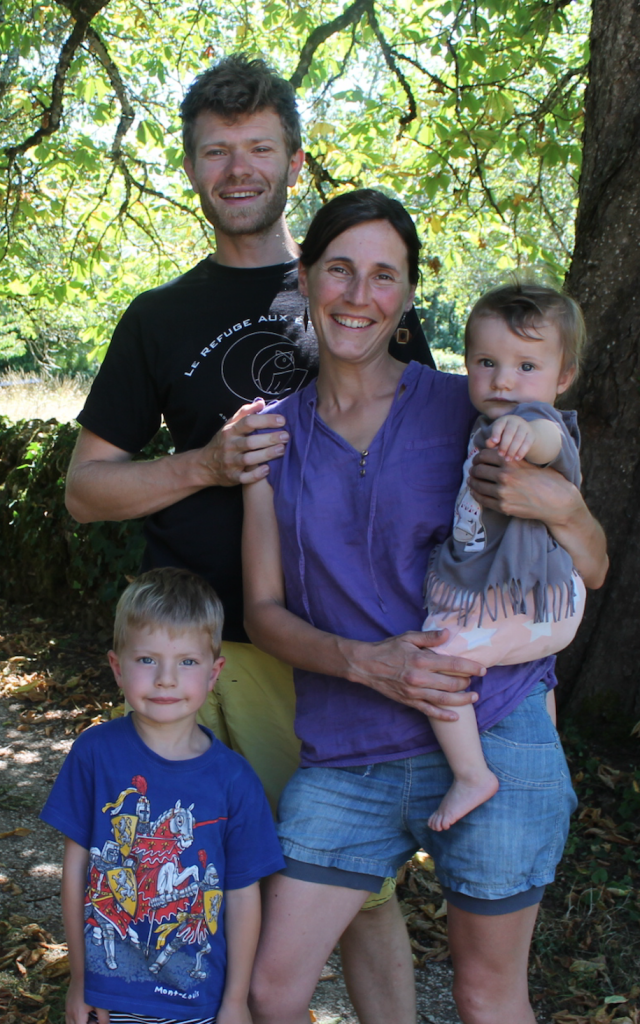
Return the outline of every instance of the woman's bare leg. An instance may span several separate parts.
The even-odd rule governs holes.
[[[486,764],[480,740],[475,712],[472,705],[456,708],[459,717],[457,721],[450,722],[433,719],[430,722],[440,746],[454,775],[454,780],[437,809],[428,820],[429,827],[436,831],[445,830],[465,815],[492,797],[499,788],[498,779]]]
[[[369,894],[364,891],[303,881],[276,874],[267,879],[263,888],[263,922],[252,978],[250,1006],[254,1024],[309,1024],[308,1006],[324,965],[343,932],[360,909]]]
[[[414,970],[408,933],[395,895],[378,907],[362,911],[356,915],[340,940],[343,970],[347,989],[361,1024],[416,1024],[416,1003]]]
[[[538,910],[538,904],[509,914],[494,916],[484,916],[464,911],[449,904],[448,913],[449,942],[454,968],[453,995],[463,1024],[535,1024],[535,1018],[528,996],[528,964],[529,950]]]

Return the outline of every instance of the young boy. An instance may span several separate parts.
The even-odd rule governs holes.
[[[552,408],[556,397],[568,389],[576,374],[585,331],[581,310],[570,298],[552,289],[533,284],[516,284],[489,292],[473,306],[464,334],[470,398],[480,415],[474,426],[455,511],[453,533],[432,555],[425,585],[426,605],[429,611],[423,630],[449,630],[447,642],[435,649],[440,654],[468,656],[487,667],[532,661],[564,649],[575,635],[584,610],[585,588],[567,552],[555,542],[542,522],[511,517],[481,507],[469,493],[468,472],[480,447],[496,448],[505,459],[550,466],[580,486],[579,441],[575,412],[562,412]],[[435,830],[445,829],[495,794],[499,781],[485,762],[472,706],[458,708],[458,722],[431,721],[455,780],[428,824]]]
[[[133,713],[83,732],[73,745],[40,817],[65,834],[62,892],[63,917],[68,941],[71,977],[66,1006],[66,1024],[148,1024],[215,1024],[251,1024],[246,997],[260,925],[259,879],[285,866],[262,787],[250,766],[196,723],[196,714],[214,685],[225,660],[219,657],[223,607],[207,582],[184,570],[168,568],[149,571],[127,587],[117,607],[110,665]]]

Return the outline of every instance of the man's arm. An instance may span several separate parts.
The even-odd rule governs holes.
[[[604,532],[589,511],[577,487],[555,470],[532,465],[525,461],[505,463],[497,451],[484,448],[475,458],[469,481],[473,497],[482,505],[511,516],[541,520],[555,539],[570,555],[576,568],[582,576],[587,587],[597,589],[604,583],[609,563]]]
[[[223,999],[216,1018],[217,1024],[251,1024],[252,1020],[247,1003],[252,969],[259,936],[261,919],[261,909],[259,885],[257,882],[245,888],[225,891],[225,934],[227,946],[227,967]]]
[[[263,480],[244,489],[243,568],[245,603],[245,626],[251,639],[258,647],[296,667],[339,677],[371,687],[391,699],[415,708],[428,716],[445,720],[457,720],[456,713],[439,705],[462,705],[476,700],[476,694],[456,692],[468,688],[470,676],[484,675],[485,669],[471,660],[439,656],[429,649],[445,641],[448,636],[414,631],[373,643],[348,639],[316,628],[286,609],[280,554],[279,536],[273,501],[273,492],[267,481]]]
[[[84,999],[84,971],[85,951],[84,928],[84,902],[89,855],[88,851],[65,836],[62,885],[62,913],[68,949],[71,979],[66,997],[65,1018],[66,1024],[87,1024],[89,1012],[93,1009],[97,1016],[99,1024],[109,1024],[109,1011],[89,1006]]]
[[[102,520],[120,521],[150,515],[209,486],[231,486],[260,479],[268,474],[267,462],[282,455],[289,435],[281,429],[285,426],[285,418],[278,414],[256,415],[266,405],[262,400],[243,406],[214,436],[203,448],[167,456],[148,462],[132,461],[132,455],[83,428],[80,432],[67,474],[66,504],[71,516],[84,523]],[[253,434],[259,429],[273,432]]]

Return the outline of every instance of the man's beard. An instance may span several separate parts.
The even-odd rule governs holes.
[[[259,234],[265,232],[279,220],[285,209],[287,199],[288,171],[274,184],[267,202],[256,210],[245,208],[234,209],[217,206],[211,199],[209,194],[200,191],[199,196],[202,210],[208,222],[216,229],[228,236],[235,236]]]

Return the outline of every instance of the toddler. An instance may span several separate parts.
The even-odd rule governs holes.
[[[184,570],[165,568],[144,573],[125,590],[117,607],[110,665],[133,713],[83,732],[73,745],[40,816],[65,835],[62,890],[63,913],[72,975],[66,1002],[66,1024],[179,1024],[252,1024],[246,1000],[260,924],[259,879],[285,866],[263,789],[249,764],[196,722],[197,713],[214,685],[225,660],[219,657],[223,607],[207,582]]]
[[[532,283],[501,287],[486,294],[473,307],[464,333],[470,398],[480,415],[473,428],[454,516],[453,535],[433,552],[425,584],[425,604],[429,611],[423,630],[449,630],[447,642],[435,649],[440,654],[465,656],[487,667],[522,663],[550,655],[566,647],[575,635],[584,610],[585,588],[567,552],[555,541],[541,521],[510,517],[480,506],[471,496],[467,478],[475,455],[483,447],[494,448],[508,461],[525,459],[533,464],[553,467],[576,485],[580,486],[579,439],[575,413],[553,409],[554,399],[568,389],[576,374],[585,331],[580,309],[570,298],[552,289]],[[457,709],[458,722],[432,721],[435,734],[453,772],[455,780],[428,824],[435,830],[446,829],[497,791],[498,780],[485,763],[473,708],[469,705]]]

